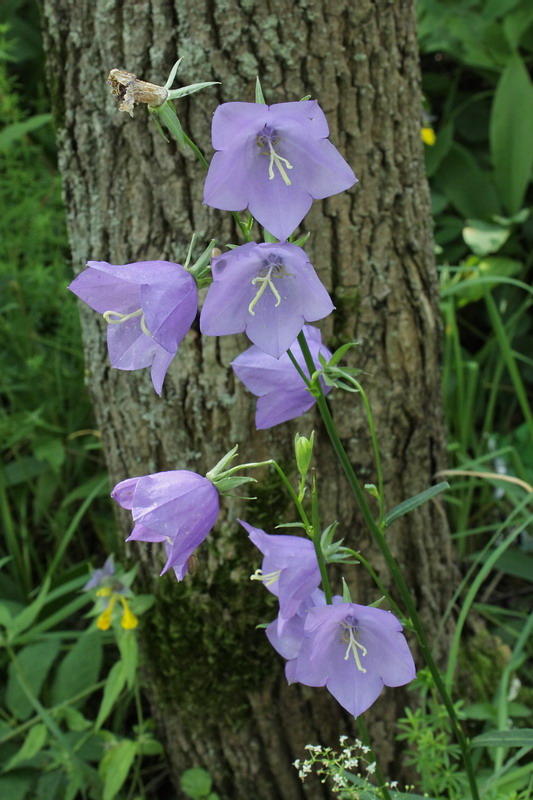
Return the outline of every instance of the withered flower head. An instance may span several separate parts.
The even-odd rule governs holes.
[[[145,103],[153,107],[157,107],[165,103],[168,97],[168,91],[165,87],[139,80],[134,74],[115,68],[110,71],[108,78],[108,82],[111,86],[112,94],[121,100],[118,110],[129,113],[133,118],[133,109],[135,104],[141,103]]]

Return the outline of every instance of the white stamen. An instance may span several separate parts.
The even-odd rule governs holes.
[[[281,296],[274,285],[271,275],[273,270],[277,265],[271,265],[265,277],[257,276],[250,282],[254,285],[260,282],[261,286],[248,308],[249,313],[253,316],[255,316],[253,309],[265,291],[269,286],[276,299],[275,307],[277,308],[280,304],[281,300]]]
[[[270,586],[278,580],[281,570],[277,570],[273,572],[265,574],[262,573],[261,569],[257,569],[255,573],[250,577],[250,580],[255,580],[262,581],[266,586]]]
[[[354,657],[358,670],[364,673],[367,671],[362,665],[360,659],[358,649],[361,650],[361,655],[364,657],[367,653],[367,649],[356,640],[354,629],[351,625],[347,625],[343,622],[342,624],[345,629],[342,641],[347,642],[348,646],[343,660],[348,660],[351,653]]]
[[[276,166],[284,182],[287,186],[291,186],[291,181],[285,171],[283,164],[285,164],[288,170],[292,169],[293,167],[288,160],[280,156],[275,150],[272,142],[268,138],[267,143],[270,151],[269,174],[269,180],[273,180],[275,176],[274,171],[274,165]]]

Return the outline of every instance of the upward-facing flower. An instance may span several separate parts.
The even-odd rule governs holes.
[[[113,367],[123,370],[134,370],[151,366],[151,376],[155,391],[160,395],[166,371],[177,351],[179,344],[189,330],[197,312],[198,303],[196,283],[192,275],[179,264],[163,261],[138,262],[125,265],[114,265],[103,262],[90,261],[87,268],[74,279],[68,288],[92,308],[102,314],[108,323],[107,340],[110,359]]]
[[[163,472],[125,480],[116,485],[111,495],[116,502],[124,508],[131,511],[135,525],[127,541],[164,542],[168,560],[160,575],[172,567],[178,580],[182,580],[187,571],[189,559],[193,552],[206,537],[216,521],[219,509],[219,498],[218,491],[210,480],[190,471],[179,470]]]
[[[402,632],[402,625],[391,613],[377,608],[342,602],[340,596],[333,599],[333,605],[311,608],[306,612],[300,649],[295,657],[286,665],[286,673],[290,682],[299,682],[309,686],[325,686],[343,707],[356,717],[368,709],[381,693],[384,685],[394,687],[404,685],[414,679],[416,672],[413,658]],[[298,648],[291,642],[293,653]],[[279,641],[276,649],[280,650]]]
[[[237,211],[249,208],[250,213],[271,233],[281,240],[287,239],[308,212],[314,199],[322,199],[348,189],[357,180],[352,170],[328,139],[329,130],[325,115],[316,101],[302,101],[268,105],[240,102],[224,103],[216,109],[212,124],[212,143],[216,151],[210,165],[204,189],[204,202],[208,205],[225,210]]]
[[[303,379],[294,366],[287,353],[282,354],[279,359],[270,356],[254,345],[238,356],[231,364],[233,370],[249,391],[257,396],[255,421],[257,430],[266,429],[299,416],[308,410],[315,404],[316,398],[309,392]],[[328,361],[331,357],[331,353],[322,343],[320,331],[316,328],[307,325],[302,328],[316,368],[320,370],[319,353]],[[296,340],[291,346],[291,351],[304,373],[309,374],[301,348]],[[323,390],[326,395],[332,389],[324,384]]]
[[[295,615],[304,599],[317,589],[321,581],[320,571],[313,543],[308,538],[286,535],[270,535],[259,529],[239,520],[241,524],[249,534],[249,538],[264,555],[262,568],[255,573],[253,579],[261,580],[269,591],[279,598],[280,612],[278,619],[279,632],[283,630],[285,623]]]
[[[210,287],[200,316],[200,329],[206,335],[218,336],[243,332],[264,352],[278,358],[291,346],[306,321],[315,321],[328,315],[334,308],[326,290],[320,281],[304,250],[296,245],[287,243],[277,244],[250,242],[217,257],[212,262],[213,283]]]

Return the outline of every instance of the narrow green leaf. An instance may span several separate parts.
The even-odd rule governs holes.
[[[100,764],[99,772],[104,782],[103,800],[113,800],[121,789],[128,775],[137,752],[137,742],[125,739],[121,741],[115,746],[106,752]]]
[[[5,773],[15,768],[24,762],[32,759],[45,746],[48,736],[48,731],[46,726],[40,722],[31,727],[20,749],[7,763],[4,768]]]
[[[8,680],[5,699],[6,706],[16,718],[23,721],[28,718],[33,711],[33,707],[23,690],[18,679],[18,669],[22,672],[28,686],[34,696],[38,697],[45,679],[60,649],[62,643],[58,640],[52,639],[29,645],[20,650],[17,655],[17,662],[10,662],[8,670]]]
[[[255,102],[259,104],[266,104],[259,76],[256,77],[255,94]]]
[[[50,584],[50,578],[46,578],[36,599],[19,614],[14,619],[9,632],[10,638],[13,641],[18,634],[30,627],[35,620],[48,599],[48,592]]]
[[[118,642],[125,673],[128,688],[132,689],[135,683],[137,677],[138,657],[138,647],[136,635],[134,630],[127,630],[122,632]]]
[[[440,482],[440,483],[404,501],[395,507],[385,515],[384,522],[387,527],[398,518],[410,512],[419,506],[428,501],[435,496],[449,488],[448,482]]]
[[[478,735],[471,742],[472,747],[533,747],[533,728],[520,728],[522,729],[492,731]]]
[[[527,186],[530,180],[533,163],[533,85],[521,58],[516,53],[510,60],[497,85],[490,119],[490,146],[496,181],[507,212],[512,215],[519,211],[523,203]]]
[[[95,724],[95,729],[99,729],[105,720],[111,712],[115,703],[123,689],[126,683],[126,675],[122,661],[119,661],[114,664],[109,673],[104,689],[102,701]]]
[[[7,126],[0,132],[0,150],[5,150],[28,134],[38,129],[51,122],[52,118],[51,113],[36,115],[22,122],[14,123]]]

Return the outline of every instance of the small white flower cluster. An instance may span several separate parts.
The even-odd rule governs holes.
[[[348,736],[343,735],[338,738],[342,749],[339,754],[333,749],[311,744],[304,746],[309,755],[306,760],[297,759],[294,763],[300,779],[304,780],[314,768],[324,784],[329,777],[333,783],[332,792],[343,793],[342,797],[357,800],[362,789],[376,788],[369,783],[368,777],[376,772],[376,762],[365,757],[371,752],[370,748],[363,744],[359,739],[355,739],[351,745],[348,741]]]

